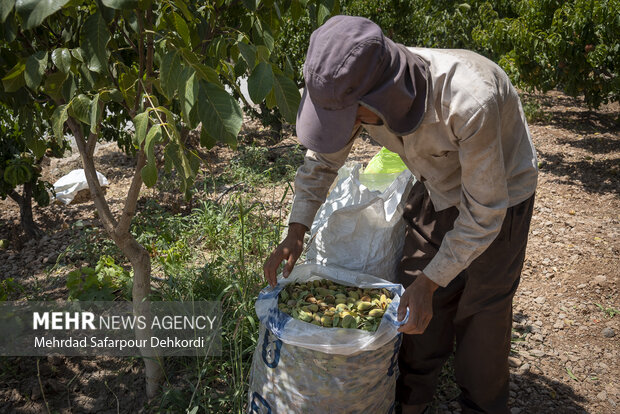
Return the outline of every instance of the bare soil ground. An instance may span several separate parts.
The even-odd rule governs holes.
[[[620,249],[620,113],[618,105],[610,105],[597,111],[589,111],[578,101],[555,92],[529,97],[540,102],[544,111],[543,120],[530,125],[540,164],[540,177],[525,266],[520,287],[514,300],[513,349],[511,360],[511,413],[591,413],[610,414],[620,411],[620,315],[616,315],[619,309]],[[5,358],[0,358],[0,413],[46,413],[46,402],[52,412],[77,413],[140,412],[145,403],[141,363],[134,359],[102,358]],[[18,229],[19,210],[10,200],[0,201],[0,238],[10,240],[10,248],[0,252],[0,280],[14,278],[25,288],[9,299],[52,300],[67,297],[64,278],[71,267],[80,265],[80,257],[61,268],[55,266],[71,243],[83,236],[86,227],[98,232],[99,224],[91,202],[34,209],[35,220],[48,234],[41,240],[25,240]],[[98,146],[96,166],[111,182],[107,195],[114,211],[119,211],[135,163],[112,144]],[[433,410],[438,413],[459,412],[454,398],[458,392],[447,374],[441,384]],[[46,178],[53,182],[72,169],[82,167],[76,156],[60,161],[51,161],[44,171]],[[217,148],[206,154],[215,174],[222,173],[234,155],[230,150]],[[361,140],[354,148],[350,160],[366,162],[380,148],[369,140]],[[248,134],[258,134],[258,141],[273,148],[275,155],[287,150],[295,141],[289,138],[277,144],[254,126]],[[145,189],[143,195],[155,195],[172,210],[188,208],[171,192],[158,193]],[[263,201],[278,200],[286,191],[265,190]],[[230,187],[222,187],[204,197],[217,198],[227,197]]]

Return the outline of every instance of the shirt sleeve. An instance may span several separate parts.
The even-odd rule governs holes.
[[[453,229],[445,235],[438,252],[424,270],[425,275],[438,284],[444,287],[482,253],[486,250],[499,233],[507,210],[509,199],[500,133],[500,115],[497,103],[488,102],[468,116],[464,116],[454,122],[454,130],[458,140],[461,171],[461,197],[459,207],[459,216],[455,221]]]
[[[295,192],[289,218],[289,223],[300,223],[310,229],[317,211],[326,198],[331,185],[336,177],[339,169],[345,162],[352,147],[354,141],[362,128],[358,128],[353,134],[348,144],[338,152],[326,154],[318,153],[309,149],[305,155],[303,165],[298,168],[295,178],[294,186]]]

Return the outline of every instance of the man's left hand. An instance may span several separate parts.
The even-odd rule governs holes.
[[[433,293],[439,286],[425,275],[422,272],[409,287],[405,291],[400,300],[400,304],[398,310],[398,320],[402,322],[409,307],[409,315],[407,323],[401,326],[397,331],[407,334],[421,334],[424,332],[431,320],[433,315],[432,303]]]

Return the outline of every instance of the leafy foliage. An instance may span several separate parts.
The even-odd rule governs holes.
[[[496,58],[518,84],[545,91],[558,86],[571,96],[583,95],[586,103],[593,108],[603,103],[620,100],[620,2],[613,0],[579,0],[565,1],[531,0],[523,2],[514,2],[515,17],[501,17],[486,4],[480,5],[479,14],[486,16],[484,25],[474,31],[473,36],[476,44],[494,52]]]
[[[80,122],[86,133],[101,135],[107,113],[114,113],[113,125],[119,127],[131,120],[142,125],[131,143],[134,151],[145,150],[147,161],[140,174],[147,186],[154,186],[158,176],[154,147],[164,145],[165,170],[175,169],[180,172],[182,192],[189,190],[201,163],[196,151],[185,147],[180,131],[202,126],[201,143],[208,147],[219,141],[234,146],[243,120],[239,103],[231,95],[239,96],[238,77],[247,74],[253,101],[258,104],[264,100],[269,110],[279,106],[285,120],[294,124],[300,97],[297,87],[289,78],[293,72],[280,70],[281,61],[272,53],[280,31],[281,14],[310,7],[321,21],[330,15],[324,11],[328,2],[330,12],[337,6],[324,0],[267,1],[247,4],[230,0],[197,4],[183,0],[136,1],[109,0],[94,4],[86,1],[31,1],[3,3],[0,14],[5,30],[0,35],[0,74],[5,95],[22,97],[21,107],[40,101],[49,103],[46,114],[57,139],[62,139],[66,122],[72,118]]]
[[[616,0],[526,0],[474,1],[450,0],[435,1],[425,0],[341,0],[341,10],[346,14],[367,17],[381,26],[387,36],[408,46],[444,48],[461,48],[474,50],[498,62],[509,75],[514,83],[524,88],[545,91],[558,87],[571,96],[583,95],[586,103],[592,107],[597,107],[602,103],[620,100],[620,3]],[[303,82],[301,71],[311,32],[316,26],[316,21],[305,15],[296,18],[290,13],[282,27],[286,37],[278,43],[281,60],[290,62],[299,85]]]
[[[69,145],[63,140],[58,141],[39,135],[46,129],[41,118],[35,121],[34,116],[30,119],[31,125],[21,125],[17,120],[18,116],[8,107],[0,103],[0,198],[4,199],[8,196],[16,197],[20,196],[16,192],[18,186],[28,184],[32,190],[32,196],[41,207],[49,204],[50,200],[48,191],[52,190],[50,183],[41,179],[41,170],[40,163],[44,155],[52,157],[61,157]],[[38,125],[33,124],[38,121]]]
[[[117,299],[117,294],[122,298],[126,300],[131,299],[131,287],[133,282],[133,278],[132,274],[117,264],[112,257],[105,255],[101,256],[94,269],[90,267],[82,267],[73,271],[68,274],[66,283],[69,293],[69,300],[92,301],[112,301]]]

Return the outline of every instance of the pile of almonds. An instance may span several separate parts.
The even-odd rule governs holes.
[[[379,325],[385,311],[392,299],[392,294],[385,288],[380,289],[360,288],[341,285],[329,280],[322,279],[303,283],[289,284],[280,293],[278,306],[279,310],[292,316],[293,318],[319,326],[326,327],[358,329],[374,332]]]

